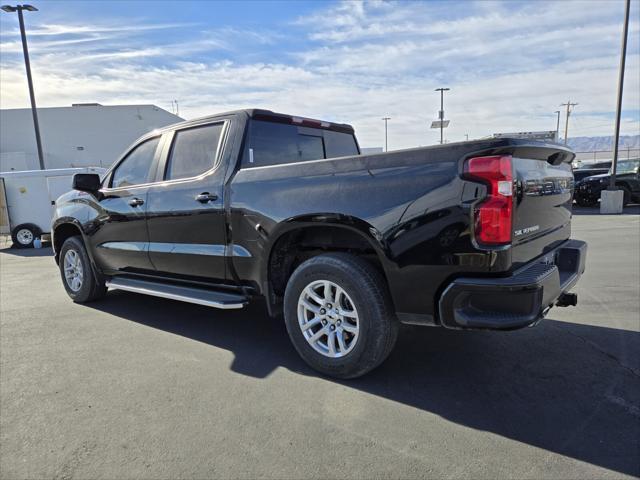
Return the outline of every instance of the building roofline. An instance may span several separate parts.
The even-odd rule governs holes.
[[[49,107],[37,107],[37,110],[69,109],[76,109],[93,107],[98,108],[130,107],[150,107],[165,111],[171,113],[167,110],[163,108],[153,104],[119,104],[115,105],[93,104],[74,104],[72,105],[59,106]],[[0,109],[2,112],[22,110],[26,110],[30,111],[32,107],[24,107],[20,108],[6,108]]]

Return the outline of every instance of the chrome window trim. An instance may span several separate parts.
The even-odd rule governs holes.
[[[201,179],[215,172],[221,164],[222,153],[224,150],[230,129],[230,120],[224,119],[195,125],[191,125],[181,128],[164,132],[160,137],[166,135],[170,135],[168,150],[165,158],[160,158],[159,162],[164,160],[163,165],[165,169],[163,173],[163,180],[161,180],[125,187],[120,187],[112,188],[110,187],[102,188],[101,191],[106,193],[131,190],[153,186],[159,186],[170,185],[189,182]],[[182,130],[186,130],[218,124],[223,123],[223,128],[218,143],[212,168],[199,175],[192,177],[170,180],[165,180],[167,163],[173,147],[174,138],[176,133]],[[125,160],[129,153],[143,143],[156,137],[146,138],[138,143],[124,155],[122,159],[109,171],[105,175],[105,179],[109,175]]]
[[[163,174],[163,180],[153,183],[158,184],[172,184],[196,180],[198,180],[214,172],[221,165],[221,154],[224,150],[229,129],[229,120],[223,120],[214,122],[191,126],[179,129],[173,131],[164,164],[165,170]],[[213,166],[208,170],[198,175],[190,177],[168,180],[165,178],[167,173],[168,162],[174,146],[175,138],[176,134],[182,131],[206,127],[222,123],[222,129],[214,157]]]

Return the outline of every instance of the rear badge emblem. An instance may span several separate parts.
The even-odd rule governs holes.
[[[517,237],[522,235],[531,233],[536,231],[540,229],[539,225],[533,225],[535,226],[528,227],[521,229],[515,231],[513,235]]]

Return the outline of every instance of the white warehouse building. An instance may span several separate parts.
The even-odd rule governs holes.
[[[94,166],[108,168],[135,139],[152,130],[182,121],[180,117],[153,105],[126,105],[106,106],[95,104],[75,104],[70,107],[38,108],[38,114],[46,169]],[[0,110],[0,172],[28,170],[38,170],[39,166],[31,108]]]

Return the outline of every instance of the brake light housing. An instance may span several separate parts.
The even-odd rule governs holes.
[[[487,186],[487,197],[474,205],[473,215],[474,223],[474,233],[475,239],[478,244],[489,246],[502,246],[510,244],[512,240],[513,210],[513,174],[512,157],[508,155],[491,156],[475,157],[467,159],[464,164],[464,178],[482,183]]]

